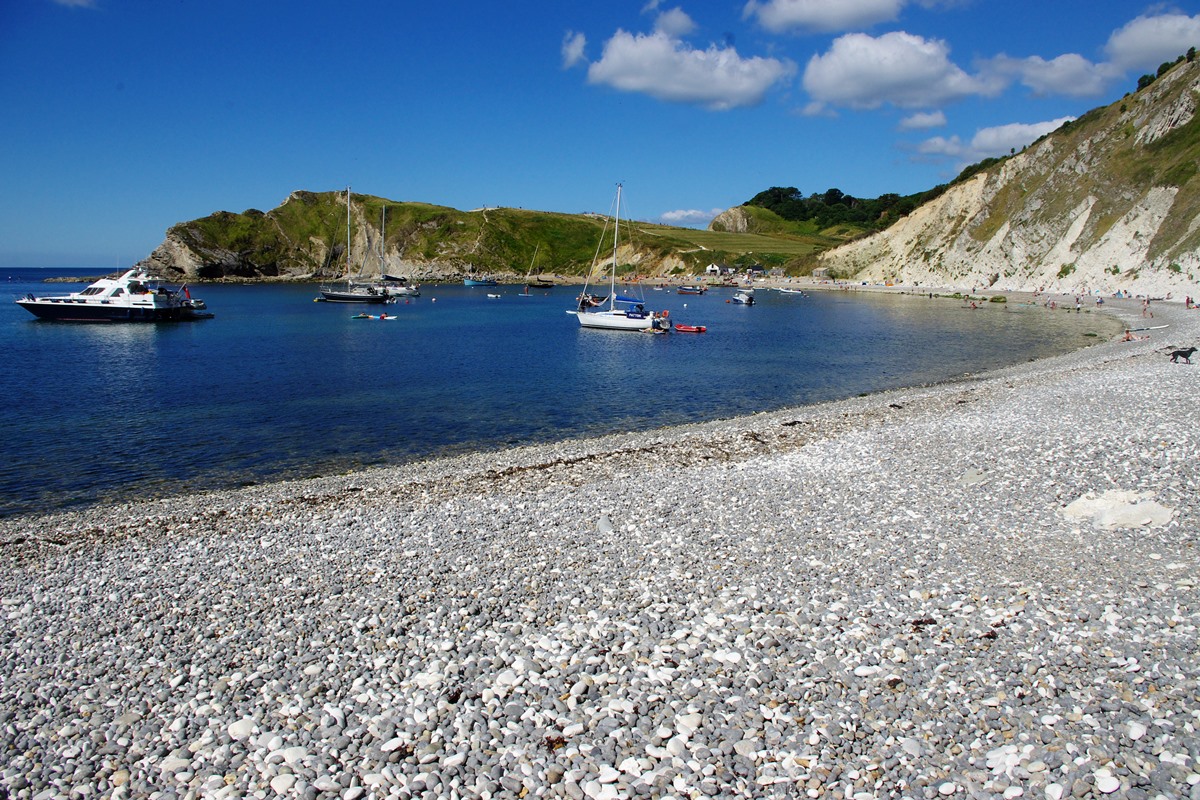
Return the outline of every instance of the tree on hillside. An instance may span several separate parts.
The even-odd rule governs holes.
[[[874,199],[857,198],[834,187],[804,198],[796,187],[773,187],[756,195],[743,205],[767,208],[788,221],[811,222],[821,229],[844,224],[852,224],[871,230],[882,229],[908,213],[920,203],[922,195],[901,196],[895,193],[888,193]]]

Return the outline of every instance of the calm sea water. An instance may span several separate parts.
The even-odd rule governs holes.
[[[28,292],[58,294],[86,284],[42,284],[44,274],[64,275],[64,270],[0,270],[0,348],[0,390],[6,415],[5,435],[0,438],[0,516],[59,509],[84,504],[333,473],[367,465],[396,464],[427,457],[714,419],[932,382],[1073,349],[1111,331],[1096,314],[1051,313],[1028,307],[969,309],[954,301],[872,294],[820,293],[803,298],[760,289],[753,308],[727,303],[733,290],[713,290],[701,297],[649,290],[647,306],[671,311],[672,320],[708,326],[708,333],[659,335],[582,330],[567,310],[577,289],[560,288],[520,298],[516,287],[425,286],[422,298],[387,308],[398,321],[351,320],[363,307],[315,303],[316,287],[303,285],[195,286],[192,294],[206,300],[215,319],[178,325],[41,323],[11,301]]]

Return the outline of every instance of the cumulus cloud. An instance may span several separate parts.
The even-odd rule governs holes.
[[[1105,47],[1105,52],[1114,66],[1122,70],[1139,69],[1153,69],[1163,62],[1172,60],[1200,41],[1200,15],[1191,16],[1175,13],[1168,13],[1152,16],[1139,16],[1113,33]]]
[[[745,18],[754,17],[763,28],[778,33],[795,30],[818,32],[832,32],[868,27],[877,23],[895,20],[907,0],[841,0],[834,2],[826,0],[749,0],[742,11]]]
[[[803,86],[818,104],[873,110],[887,103],[903,108],[931,107],[977,95],[994,95],[1003,88],[1003,82],[969,75],[950,61],[947,43],[902,32],[891,32],[879,37],[858,33],[844,35],[835,40],[826,53],[813,56],[808,63],[803,76]]]
[[[1091,97],[1103,94],[1112,81],[1120,77],[1123,73],[1109,64],[1095,64],[1077,54],[1064,54],[1049,61],[1037,56],[1019,59],[1001,55],[989,61],[986,67],[1000,76],[1015,78],[1037,95],[1063,95],[1081,97]]]
[[[1152,70],[1163,62],[1172,60],[1200,41],[1200,15],[1190,17],[1182,14],[1170,13],[1138,17],[1112,33],[1104,50],[1110,61],[1095,63],[1078,54],[1070,53],[1047,59],[1037,56],[1018,58],[1001,55],[987,61],[982,68],[998,80],[1017,80],[1038,96],[1062,95],[1076,97],[1098,97],[1108,91],[1113,83],[1122,79],[1128,70]]]
[[[664,224],[682,227],[705,227],[718,215],[725,209],[713,209],[709,211],[690,209],[688,210],[676,210],[663,213],[659,220]]]
[[[902,120],[899,126],[901,130],[925,130],[946,125],[947,119],[944,113],[940,110],[931,112],[919,112],[911,115]]]
[[[655,22],[655,30],[668,36],[677,37],[686,36],[695,30],[697,24],[681,9],[677,7],[660,14]]]
[[[756,18],[760,26],[775,33],[794,32],[838,32],[866,28],[879,23],[895,21],[904,7],[913,3],[926,8],[962,6],[973,0],[748,0],[743,8],[743,18]]]
[[[591,64],[587,75],[590,83],[609,86],[622,91],[643,93],[660,100],[697,104],[712,110],[724,110],[758,104],[772,86],[794,74],[795,66],[790,61],[758,57],[742,58],[734,48],[711,45],[705,50],[695,49],[676,37],[659,30],[651,34],[632,34],[619,29],[605,45],[600,60]]]
[[[585,56],[586,38],[584,34],[568,31],[564,38],[562,45],[563,68],[569,68],[585,60]]]
[[[1030,124],[1016,123],[979,129],[969,142],[964,142],[958,136],[944,137],[934,137],[923,142],[917,149],[921,155],[938,159],[952,160],[963,166],[988,158],[1007,154],[1013,150],[1020,150],[1044,135],[1075,119],[1069,116],[1054,120]]]

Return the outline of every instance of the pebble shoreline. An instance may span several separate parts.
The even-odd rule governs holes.
[[[0,796],[15,798],[622,798],[1200,798],[1200,522],[1196,508],[1200,368],[1170,363],[1162,348],[1197,343],[1200,313],[1160,303],[1153,323],[1140,322],[1135,305],[1108,304],[1133,324],[1171,324],[1148,341],[1115,343],[949,383],[692,426],[488,453],[334,477],[0,521],[0,545],[9,563],[0,581]]]

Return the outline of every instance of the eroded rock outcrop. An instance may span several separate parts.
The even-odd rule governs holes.
[[[1138,94],[1091,113],[990,169],[953,186],[887,230],[822,254],[821,264],[840,276],[860,280],[974,288],[1110,293],[1120,289],[1147,295],[1195,293],[1200,277],[1200,183],[1196,177],[1200,142],[1196,113],[1200,79],[1200,64],[1180,64]]]

